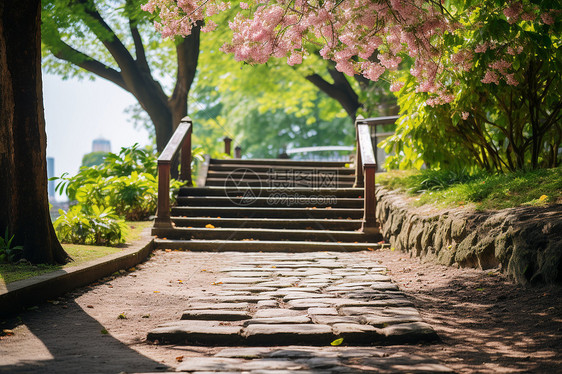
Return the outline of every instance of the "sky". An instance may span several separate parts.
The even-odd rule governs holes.
[[[138,143],[142,146],[149,144],[147,131],[143,129],[135,129],[128,120],[130,116],[123,111],[136,102],[133,96],[115,85],[102,79],[97,79],[93,81],[87,79],[81,80],[76,79],[62,80],[59,76],[43,73],[43,86],[47,139],[47,156],[55,158],[55,176],[59,176],[65,172],[73,175],[78,172],[84,154],[91,152],[93,140],[100,137],[110,140],[112,152],[118,153],[120,149]]]

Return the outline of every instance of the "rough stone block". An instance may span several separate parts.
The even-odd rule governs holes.
[[[412,322],[410,323],[402,323],[383,328],[382,331],[390,343],[416,343],[424,341],[435,341],[439,339],[434,329],[429,324],[422,322]]]
[[[246,326],[253,324],[297,324],[308,323],[312,320],[306,316],[286,316],[288,317],[283,317],[261,318],[256,318],[245,321],[243,325]]]
[[[161,343],[180,343],[210,345],[218,344],[225,345],[239,345],[243,343],[240,334],[242,326],[229,326],[219,325],[215,322],[205,323],[193,321],[182,321],[171,325],[154,329],[148,333],[147,340],[152,341],[158,341]]]
[[[331,327],[326,325],[306,324],[278,324],[274,325],[262,324],[255,324],[247,326],[242,333],[246,340],[247,344],[256,345],[281,345],[300,344],[323,345],[328,345],[334,338]]]
[[[301,316],[306,316],[306,312],[295,310],[279,308],[273,308],[271,309],[265,309],[256,311],[254,318],[273,318],[280,317]]]
[[[184,320],[201,320],[224,321],[237,321],[249,319],[252,317],[248,312],[244,311],[213,310],[189,310],[184,312],[183,313],[181,319]]]

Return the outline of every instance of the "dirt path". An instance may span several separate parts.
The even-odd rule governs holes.
[[[222,347],[166,346],[151,345],[145,342],[147,332],[163,322],[178,320],[189,298],[203,295],[221,275],[219,270],[242,261],[246,255],[242,253],[200,253],[159,251],[148,261],[132,271],[79,290],[1,323],[0,329],[10,329],[14,334],[0,339],[0,373],[106,373],[163,371],[173,369],[186,357],[216,354]],[[392,278],[416,305],[425,320],[433,326],[442,339],[442,343],[410,346],[393,346],[385,349],[425,355],[435,358],[459,372],[562,372],[562,288],[525,288],[514,285],[495,272],[451,268],[421,263],[405,254],[388,251],[368,252],[372,260],[379,261],[389,269]],[[353,252],[343,255],[353,257]]]

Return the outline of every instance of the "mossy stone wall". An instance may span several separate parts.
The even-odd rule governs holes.
[[[435,209],[427,207],[417,208],[411,205],[405,195],[377,186],[377,218],[382,224],[382,234],[394,249],[450,266],[454,265],[484,269],[499,268],[520,283],[555,283],[562,284],[562,204],[543,207],[522,207],[486,212],[477,212],[464,209]]]

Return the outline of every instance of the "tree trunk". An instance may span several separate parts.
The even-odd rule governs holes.
[[[24,245],[23,257],[34,263],[64,263],[69,260],[54,232],[49,213],[47,186],[46,157],[46,138],[43,106],[40,55],[41,51],[40,40],[40,0],[1,0],[0,5],[0,192],[0,228],[2,236],[7,226],[10,235],[15,235],[13,245]]]

